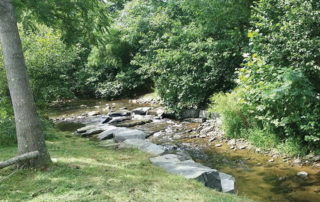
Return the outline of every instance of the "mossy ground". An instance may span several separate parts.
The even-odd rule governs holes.
[[[146,154],[134,149],[124,150],[109,149],[97,147],[96,143],[87,139],[83,139],[74,137],[69,133],[58,133],[59,138],[53,141],[46,141],[52,158],[56,158],[57,162],[47,169],[42,171],[32,170],[20,170],[9,178],[0,183],[0,201],[122,201],[198,201],[248,201],[247,199],[239,197],[235,195],[220,193],[205,187],[201,183],[191,180],[187,180],[182,177],[171,175],[149,163],[149,156]],[[16,147],[6,147],[0,149],[0,161],[5,160],[16,155]],[[11,167],[0,170],[0,180],[11,173],[15,168]]]

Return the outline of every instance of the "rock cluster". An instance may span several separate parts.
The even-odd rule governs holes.
[[[76,132],[76,134],[82,137],[89,137],[93,135],[97,135],[97,139],[101,141],[99,146],[106,147],[112,147],[117,146],[121,148],[137,148],[154,156],[156,156],[150,159],[151,163],[164,169],[168,172],[173,174],[180,175],[188,179],[194,179],[199,181],[205,185],[216,190],[229,193],[235,193],[235,180],[232,176],[202,165],[193,161],[188,154],[183,152],[175,154],[168,154],[168,150],[163,146],[155,144],[146,139],[150,134],[144,131],[138,129],[128,128],[130,127],[149,123],[154,121],[148,114],[150,107],[141,107],[143,108],[138,108],[131,111],[123,110],[109,113],[101,123],[97,124],[93,124],[80,128]],[[174,128],[167,128],[165,134],[172,134],[173,137],[178,139],[181,138],[182,134],[176,133],[178,129],[184,126],[175,123]],[[202,134],[207,134],[212,128],[208,129],[203,128]],[[93,112],[91,116],[95,116]],[[172,125],[172,121],[169,121]]]

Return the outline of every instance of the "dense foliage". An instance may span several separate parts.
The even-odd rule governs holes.
[[[320,98],[319,94],[320,66],[319,54],[320,46],[319,11],[320,5],[318,1],[307,0],[301,1],[292,0],[288,1],[262,0],[255,8],[252,19],[252,31],[248,34],[252,46],[249,53],[245,54],[246,58],[245,65],[239,71],[239,87],[231,94],[216,96],[212,99],[220,106],[224,103],[236,102],[232,107],[224,109],[215,106],[214,108],[223,114],[225,121],[226,133],[230,136],[251,136],[249,130],[261,131],[262,137],[274,139],[274,135],[280,143],[279,148],[285,148],[286,153],[290,149],[292,154],[304,153],[307,149],[311,150],[319,149],[320,137]],[[231,115],[236,118],[231,120]]]
[[[154,90],[159,94],[166,106],[179,113],[186,109],[204,107],[208,102],[208,98],[213,95],[211,109],[220,113],[224,119],[223,126],[225,133],[231,137],[243,137],[262,147],[277,147],[288,153],[297,155],[312,150],[319,150],[320,134],[320,2],[316,0],[241,0],[233,1],[211,0],[112,0],[108,1],[98,0],[89,1],[59,0],[35,2],[31,0],[17,1],[15,3],[28,71],[34,95],[38,105],[44,107],[49,102],[79,97],[96,97],[110,99],[134,96],[138,94]],[[14,133],[13,116],[2,61],[0,60],[0,143]]]
[[[233,86],[234,71],[242,61],[242,48],[246,46],[251,1],[245,0],[235,2],[211,0],[191,1],[151,1],[134,0],[127,3],[111,27],[119,32],[116,36],[108,35],[110,42],[106,46],[95,49],[91,55],[95,62],[95,66],[105,66],[104,70],[110,73],[113,69],[116,74],[112,78],[113,84],[107,81],[101,82],[98,86],[103,86],[104,91],[98,88],[98,92],[109,96],[125,90],[119,88],[125,87],[130,91],[146,85],[150,86],[154,84],[157,91],[166,105],[178,112],[183,109],[190,108],[196,108],[205,104],[212,93],[229,89]],[[112,43],[117,35],[119,38],[116,44]],[[130,86],[125,82],[130,81]]]

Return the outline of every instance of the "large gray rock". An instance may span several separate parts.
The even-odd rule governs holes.
[[[142,115],[146,115],[151,108],[149,107],[139,107],[141,108],[137,108],[131,111],[135,114]]]
[[[103,123],[104,124],[110,122],[112,119],[112,117],[108,116],[103,120],[102,124]]]
[[[122,116],[124,117],[119,117],[111,118],[113,119],[109,121],[108,124],[116,124],[127,120],[131,120],[131,117],[127,116]]]
[[[201,182],[206,186],[223,192],[230,193],[235,193],[235,178],[230,175],[223,173],[219,172],[216,170],[202,165],[191,160],[180,160],[178,155],[172,154],[168,154],[166,155],[160,156],[149,159],[155,165],[161,167],[171,174],[181,175],[188,179],[195,179]]]
[[[87,126],[80,128],[75,131],[78,133],[83,133],[89,130],[93,129],[97,127],[96,125],[91,125]]]
[[[131,114],[131,112],[127,110],[122,110],[120,111],[112,112],[108,113],[108,116],[111,117],[117,117],[126,116],[130,116]]]
[[[199,118],[202,118],[209,119],[209,114],[208,110],[200,110],[199,114]]]
[[[189,109],[182,112],[182,117],[183,119],[190,118],[199,118],[199,110],[195,109]]]
[[[132,127],[140,125],[142,125],[152,122],[152,119],[146,119],[142,120],[133,120],[127,121],[117,124],[116,125],[116,126],[121,127]]]
[[[105,127],[103,132],[98,135],[98,139],[101,140],[103,140],[108,139],[113,137],[116,142],[122,142],[128,139],[145,139],[148,135],[144,132],[140,130],[127,128],[122,127],[118,127],[112,126],[108,125],[110,126]]]
[[[77,129],[76,134],[77,135],[81,137],[89,137],[93,135],[98,134],[104,131],[109,129],[109,127],[111,126],[102,124],[98,124],[96,125],[91,125],[87,126]]]
[[[114,130],[115,130],[118,128],[114,126],[109,126],[107,129],[99,134],[98,135],[98,139],[100,140],[104,140],[111,139],[114,137],[113,133],[114,135]]]
[[[122,142],[128,139],[145,139],[148,135],[144,132],[140,130],[134,129],[125,128],[120,130],[115,130],[114,134],[114,138],[116,142]]]
[[[164,153],[165,152],[165,148],[159,145],[154,144],[149,141],[150,140],[142,139],[128,139],[123,142],[123,143],[127,145],[132,147],[137,148],[143,151],[153,155],[160,155]]]

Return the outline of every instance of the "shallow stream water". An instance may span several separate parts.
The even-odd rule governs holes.
[[[285,162],[280,158],[273,161],[269,162],[270,157],[247,150],[248,149],[231,151],[226,143],[222,143],[222,147],[215,147],[216,141],[211,142],[206,138],[200,138],[195,135],[195,130],[200,124],[181,121],[183,122],[166,119],[154,120],[150,123],[134,127],[155,135],[149,138],[159,144],[165,145],[175,151],[182,150],[188,152],[194,160],[207,166],[232,175],[236,178],[237,195],[244,195],[251,199],[259,201],[320,201],[320,169],[309,166],[294,166]],[[73,117],[81,116],[91,111],[98,111],[101,115],[94,118],[96,122],[103,120],[104,116],[111,110],[117,110],[125,108],[131,110],[137,107],[149,106],[155,109],[160,106],[154,105],[132,103],[127,100],[108,101],[96,100],[82,100],[69,103],[62,106],[49,108],[48,116],[53,119],[58,120],[56,124],[59,130],[72,132],[88,123],[73,121]],[[306,178],[302,178],[295,175],[300,171],[306,171],[310,175]],[[161,138],[156,137],[158,134]]]

